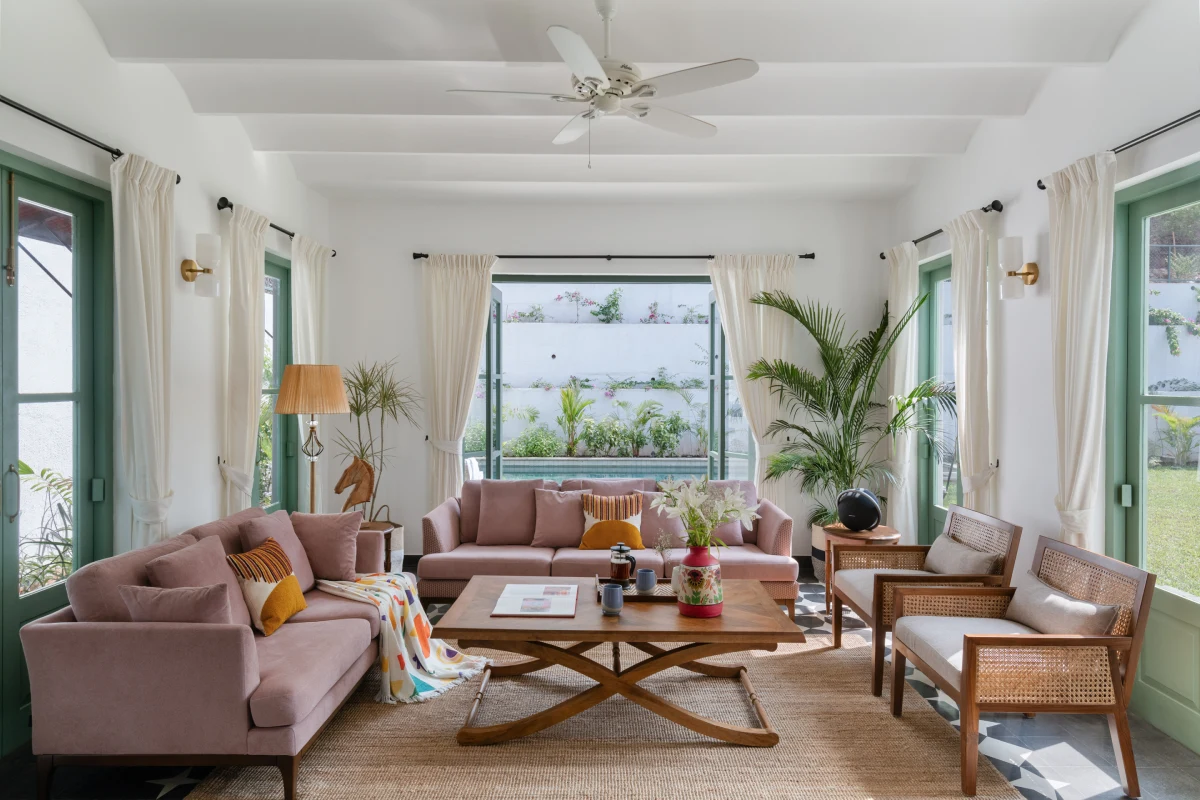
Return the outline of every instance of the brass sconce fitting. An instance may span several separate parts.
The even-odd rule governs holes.
[[[199,274],[213,274],[213,269],[209,268],[200,267],[198,263],[191,259],[184,259],[181,264],[181,272],[183,280],[190,283],[195,282]]]
[[[1007,271],[1006,275],[1010,277],[1020,277],[1026,286],[1033,285],[1037,283],[1040,273],[1037,263],[1025,263],[1018,271]]]

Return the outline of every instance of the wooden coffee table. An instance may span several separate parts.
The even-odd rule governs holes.
[[[775,650],[780,643],[805,642],[803,632],[779,610],[777,604],[757,580],[724,580],[724,614],[714,619],[684,618],[673,603],[626,602],[619,617],[603,617],[596,595],[594,578],[475,576],[432,632],[436,638],[457,640],[460,649],[487,648],[530,656],[526,661],[487,668],[474,701],[456,740],[462,745],[494,744],[533,734],[576,715],[618,694],[665,718],[701,734],[735,744],[765,747],[774,746],[779,740],[750,681],[745,666],[708,664],[698,659],[747,650]],[[557,664],[586,676],[598,684],[550,708],[515,721],[487,726],[473,725],[491,677],[509,677],[532,673]],[[641,681],[674,666],[708,676],[738,680],[747,692],[762,728],[753,728],[727,724],[694,713],[638,685]],[[576,584],[580,588],[575,618],[490,617],[494,604],[507,583]],[[619,647],[622,642],[651,657],[622,670]],[[614,666],[610,668],[582,654],[611,642]],[[663,650],[656,643],[679,642],[684,645]]]

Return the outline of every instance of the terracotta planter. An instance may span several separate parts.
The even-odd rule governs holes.
[[[719,616],[723,608],[723,594],[720,563],[707,547],[694,546],[688,548],[688,553],[682,560],[679,572],[678,607],[683,616],[709,618]]]

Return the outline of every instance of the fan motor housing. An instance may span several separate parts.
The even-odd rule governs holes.
[[[608,92],[615,92],[623,96],[630,93],[634,85],[643,78],[636,64],[623,60],[606,58],[599,60],[609,81],[610,85]],[[572,85],[577,95],[588,100],[592,97],[592,92],[589,86],[582,83],[573,75],[572,80]]]

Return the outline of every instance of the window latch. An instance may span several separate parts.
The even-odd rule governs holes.
[[[1134,504],[1133,493],[1133,486],[1129,484],[1124,484],[1119,487],[1118,500],[1120,506],[1126,508],[1132,508]]]

